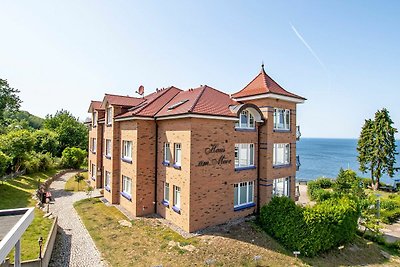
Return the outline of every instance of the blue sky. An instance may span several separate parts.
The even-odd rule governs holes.
[[[0,32],[0,77],[8,80],[13,87],[20,89],[24,109],[42,117],[63,108],[84,119],[88,116],[87,109],[91,99],[101,99],[105,92],[131,96],[142,83],[147,94],[156,88],[172,85],[185,89],[205,84],[229,93],[240,91],[259,71],[262,60],[268,74],[288,90],[306,97],[308,101],[298,107],[298,121],[304,137],[357,137],[365,118],[372,117],[376,110],[387,106],[396,125],[400,129],[400,33],[400,1],[385,1],[384,5],[377,1],[62,1],[1,1]]]

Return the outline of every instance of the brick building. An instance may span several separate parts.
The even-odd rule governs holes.
[[[294,198],[296,170],[299,164],[296,155],[296,141],[299,136],[299,132],[296,126],[296,105],[304,102],[305,98],[286,91],[267,75],[262,67],[260,73],[239,92],[229,95],[206,85],[184,91],[173,86],[159,90],[143,97],[131,97],[106,94],[102,101],[92,101],[89,108],[92,118],[89,134],[89,171],[92,183],[97,188],[104,188],[104,196],[109,202],[123,206],[134,216],[141,216],[156,213],[189,232],[255,213],[275,195],[284,195]]]

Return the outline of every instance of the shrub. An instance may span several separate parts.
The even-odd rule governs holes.
[[[329,191],[324,189],[317,189],[313,191],[312,200],[315,200],[317,202],[321,202],[326,200],[332,197],[333,194]]]
[[[86,151],[83,150],[79,148],[73,147],[72,148],[68,147],[62,152],[62,156],[61,161],[63,166],[67,168],[72,168],[77,169],[81,166],[85,159],[87,155]]]
[[[360,184],[360,179],[357,175],[353,170],[344,170],[341,168],[333,186],[333,190],[335,195],[339,197],[346,195],[356,199],[360,199],[360,198],[364,197],[364,191]]]
[[[314,200],[318,202],[323,201],[330,198],[332,193],[328,191],[323,189],[328,189],[332,187],[333,185],[333,180],[329,178],[318,178],[317,180],[308,182],[307,185],[308,194],[311,200]]]
[[[260,222],[264,230],[272,236],[281,242],[284,246],[293,251],[298,251],[307,256],[313,256],[319,253],[350,241],[354,238],[357,230],[357,222],[359,215],[356,203],[348,198],[334,199],[330,199],[320,203],[312,207],[302,207],[295,204],[291,199],[284,197],[274,197],[268,204],[262,207],[260,217]]]
[[[25,158],[23,162],[23,165],[27,172],[28,173],[32,173],[40,171],[45,171],[53,167],[53,160],[50,155],[50,154],[46,153],[46,154],[37,153],[32,151],[32,152],[28,154]]]
[[[7,155],[0,151],[0,177],[4,176],[6,172],[9,167],[11,162],[11,158],[7,156]]]

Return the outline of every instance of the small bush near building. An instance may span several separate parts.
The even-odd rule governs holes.
[[[62,164],[65,168],[71,168],[78,169],[83,163],[87,155],[86,151],[83,150],[79,148],[73,147],[72,148],[68,147],[62,152],[62,156],[61,160]]]
[[[319,178],[314,181],[311,181],[307,183],[308,190],[308,194],[311,200],[319,202],[329,199],[331,196],[331,192],[326,189],[331,189],[334,183],[332,179],[328,178]]]
[[[268,204],[262,207],[260,217],[260,222],[264,230],[283,244],[284,246],[293,251],[300,251],[302,255],[310,256],[314,256],[321,252],[331,249],[352,240],[356,234],[357,230],[357,221],[359,216],[359,212],[356,203],[348,198],[334,199],[330,199],[317,204],[313,207],[303,207],[296,205],[294,201],[286,197],[274,197]]]

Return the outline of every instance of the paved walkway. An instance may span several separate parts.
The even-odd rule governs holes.
[[[73,206],[73,203],[87,197],[85,192],[72,192],[64,191],[65,182],[77,173],[67,173],[51,184],[50,189],[55,200],[54,204],[50,205],[50,212],[58,216],[58,224],[59,226],[54,248],[49,266],[59,267],[76,266],[94,267],[107,266],[105,262],[102,261],[101,256],[88,232],[80,219]],[[93,196],[96,194],[93,191]]]

